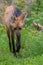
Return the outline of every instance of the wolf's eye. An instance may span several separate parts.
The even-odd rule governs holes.
[[[17,30],[16,26],[14,29],[15,30]]]
[[[19,27],[20,30],[23,28]]]
[[[16,29],[21,30],[22,28],[21,27],[17,28],[16,26],[14,29],[14,30],[18,30]]]

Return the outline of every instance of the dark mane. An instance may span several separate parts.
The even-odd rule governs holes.
[[[21,13],[21,9],[20,11],[17,7],[16,10],[14,13],[14,14],[16,17],[20,16],[22,12]]]

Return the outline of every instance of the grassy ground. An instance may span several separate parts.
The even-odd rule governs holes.
[[[43,32],[38,31],[33,28],[31,30],[30,26],[29,28],[23,28],[21,32],[21,49],[19,54],[17,54],[17,57],[13,57],[15,56],[11,53],[10,54],[9,47],[8,40],[4,26],[0,26],[0,65],[43,65]]]

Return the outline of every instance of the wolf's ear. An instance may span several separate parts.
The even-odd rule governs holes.
[[[17,18],[18,17],[14,16],[14,20],[17,20]]]
[[[24,12],[18,17],[22,20],[28,15],[26,14],[28,13]]]

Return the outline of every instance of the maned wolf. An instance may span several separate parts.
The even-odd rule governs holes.
[[[16,7],[12,5],[10,6],[8,6],[5,11],[4,18],[3,24],[4,23],[5,24],[8,37],[9,41],[9,43],[10,51],[14,53],[15,56],[17,51],[18,53],[20,50],[20,39],[21,35],[20,34],[20,30],[22,29],[24,22],[23,24],[23,20],[27,14],[25,13],[27,12],[23,12],[23,13]],[[14,31],[16,35],[17,40],[16,38],[16,46],[17,48],[15,50],[14,39]]]

